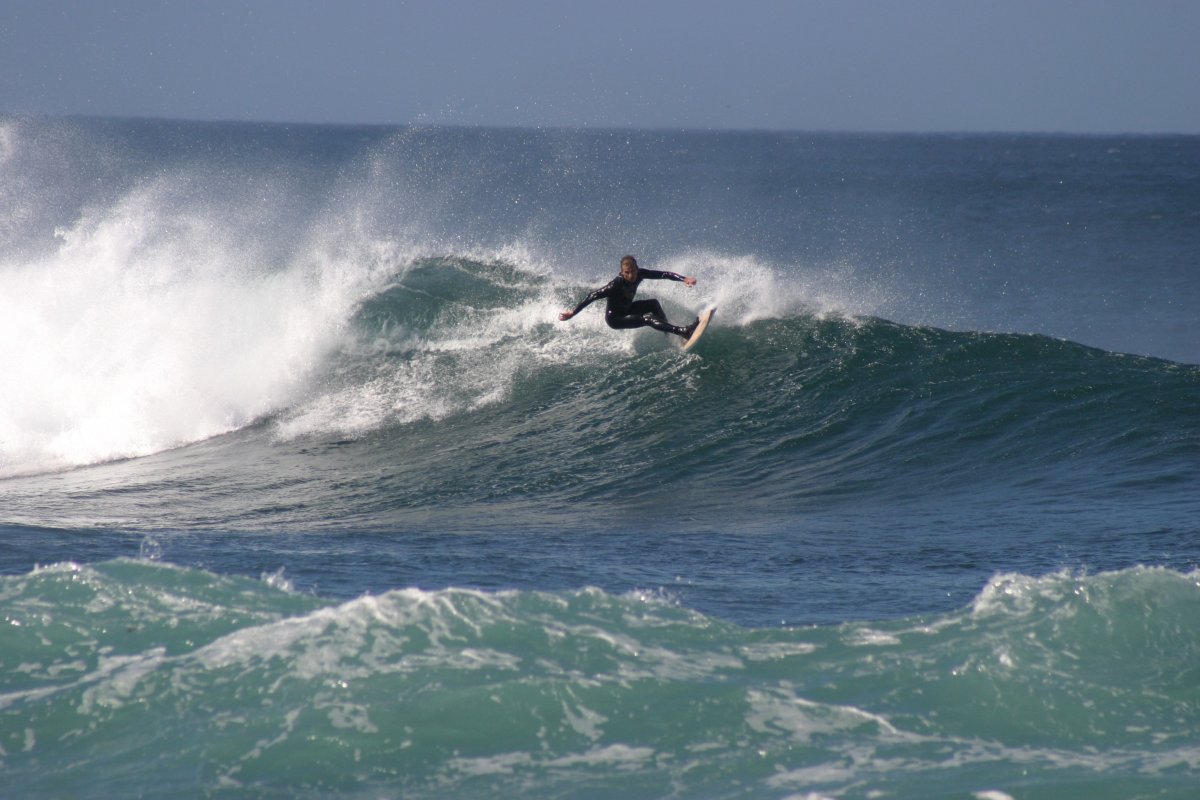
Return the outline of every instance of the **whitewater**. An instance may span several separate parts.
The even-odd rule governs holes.
[[[1197,629],[1200,613],[1200,305],[1200,139],[1191,137],[947,136],[318,126],[0,117],[0,750],[0,764],[16,797],[445,797],[1190,797],[1200,773]],[[672,320],[720,307],[700,346],[683,355],[663,334],[609,330],[595,307],[562,324],[556,314],[611,278],[625,252],[647,267],[697,276],[697,286],[647,281],[638,296],[659,298]]]

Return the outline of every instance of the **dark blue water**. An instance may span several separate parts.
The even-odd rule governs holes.
[[[0,686],[0,761],[29,796],[141,794],[656,796],[912,796],[1184,796],[1197,775],[1187,738],[1200,709],[1190,621],[1197,618],[1200,490],[1200,138],[972,137],[308,127],[130,121],[6,119],[0,135],[0,564],[6,682]],[[595,306],[565,324],[556,315],[611,277],[627,251],[648,267],[696,276],[699,284],[644,282],[676,321],[716,304],[716,322],[688,355],[654,331],[612,332]],[[161,751],[135,732],[168,725]]]

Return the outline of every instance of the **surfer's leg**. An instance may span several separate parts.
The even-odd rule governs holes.
[[[668,322],[660,303],[656,300],[635,301],[630,307],[629,313],[622,315],[606,315],[606,324],[615,329],[631,329],[649,326],[656,330],[677,335],[685,339],[689,338],[698,323],[698,319],[689,326],[683,327],[673,325]]]
[[[687,339],[691,334],[694,329],[694,325],[689,327],[676,326],[669,323],[659,301],[652,299],[633,302],[630,308],[630,316],[640,316],[643,325],[649,326],[661,332],[675,334]]]
[[[655,299],[634,301],[630,306],[629,311],[629,315],[635,315],[644,317],[648,315],[663,323],[667,323],[668,321],[660,302]]]
[[[672,333],[688,339],[690,335],[690,330],[694,330],[694,325],[687,328],[672,325],[657,318],[652,314],[647,313],[643,315],[627,315],[606,317],[607,324],[614,329],[632,329],[648,326],[665,333]]]
[[[644,314],[634,314],[606,316],[606,324],[615,329],[633,329],[647,326],[666,333],[674,333],[681,336],[686,336],[686,329],[671,325],[649,313]]]

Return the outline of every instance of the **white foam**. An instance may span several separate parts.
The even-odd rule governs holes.
[[[874,316],[890,299],[880,286],[861,280],[852,264],[842,264],[806,267],[798,265],[780,266],[751,255],[736,255],[707,251],[694,251],[673,256],[653,267],[696,277],[695,295],[678,295],[679,301],[698,308],[717,306],[720,310],[715,321],[717,325],[746,325],[759,320],[781,318],[803,313],[825,316]]]
[[[806,642],[764,642],[740,646],[737,651],[746,659],[753,662],[761,662],[785,660],[797,656],[809,655],[820,649],[817,645]]]
[[[583,753],[565,755],[548,761],[547,765],[555,767],[582,766],[595,767],[597,766],[623,768],[651,763],[655,756],[655,751],[647,747],[630,746],[618,743],[595,748]]]
[[[748,711],[746,717],[747,726],[758,733],[784,734],[801,743],[807,743],[813,736],[840,733],[868,726],[877,728],[880,734],[898,735],[898,731],[882,716],[853,706],[817,703],[800,697],[786,685],[771,691],[754,689],[747,692]]]
[[[333,347],[356,303],[404,259],[393,244],[377,242],[357,231],[346,231],[342,219],[289,248],[257,238],[252,218],[231,232],[229,220],[207,213],[204,203],[186,196],[178,181],[164,180],[130,193],[112,207],[89,210],[70,229],[60,230],[56,251],[21,263],[0,263],[0,340],[10,343],[0,349],[0,476],[60,468],[152,453],[236,429],[289,404]]]

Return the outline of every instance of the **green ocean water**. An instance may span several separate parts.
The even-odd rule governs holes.
[[[824,627],[747,629],[682,608],[661,594],[612,595],[593,588],[561,593],[399,590],[338,603],[291,592],[280,576],[234,579],[147,561],[116,560],[91,566],[64,564],[0,581],[5,610],[1,632],[0,757],[12,796],[442,797],[555,796],[706,797],[773,796],[1187,797],[1195,788],[1200,582],[1195,574],[1141,568],[1093,575],[996,576],[966,608],[944,614]]]

